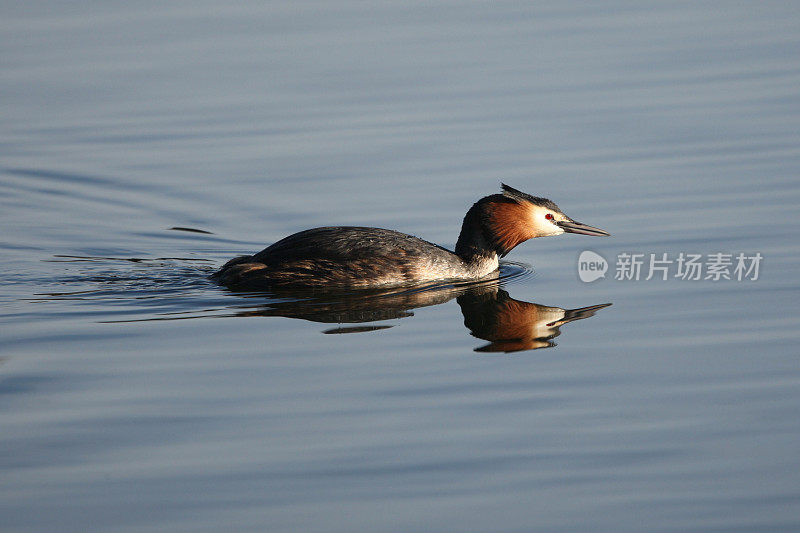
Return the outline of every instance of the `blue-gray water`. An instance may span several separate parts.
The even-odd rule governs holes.
[[[793,2],[415,3],[2,3],[0,21],[0,524],[3,531],[169,530],[368,531],[797,531],[800,527],[800,393],[798,281],[800,179],[800,8]],[[479,197],[499,191],[499,181],[554,200],[569,216],[612,232],[608,239],[569,235],[526,242],[507,257],[525,265],[501,286],[529,317],[547,306],[568,309],[612,303],[591,317],[565,324],[558,337],[527,335],[512,353],[474,351],[493,342],[475,328],[463,296],[435,305],[353,304],[365,323],[324,302],[317,321],[291,318],[291,299],[231,293],[205,279],[221,262],[311,226],[338,224],[388,226],[452,247],[465,210]],[[689,281],[678,278],[626,281],[614,280],[617,257],[623,253],[762,254],[758,280]],[[586,284],[577,279],[577,255],[588,248],[611,262],[605,279]]]

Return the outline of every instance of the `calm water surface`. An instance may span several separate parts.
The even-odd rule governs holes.
[[[797,531],[800,527],[800,383],[797,261],[800,193],[800,11],[794,3],[499,3],[483,4],[239,3],[147,4],[3,3],[0,21],[0,306],[0,525],[4,531],[166,530],[373,531]],[[215,286],[206,276],[223,262],[305,228],[332,223],[396,228],[452,248],[465,210],[480,197],[498,191],[499,181],[553,199],[572,217],[612,232],[606,240],[572,235],[524,243],[510,254],[499,285],[349,296],[237,293]],[[621,253],[681,254],[762,254],[758,280],[702,280],[667,279],[614,280]],[[577,277],[577,257],[587,249],[610,261],[605,279],[583,284]]]

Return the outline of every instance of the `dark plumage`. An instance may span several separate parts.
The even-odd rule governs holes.
[[[519,201],[527,201],[534,205],[537,205],[557,212],[561,212],[560,208],[555,203],[548,199],[540,197],[533,196],[518,190],[503,183],[502,182],[501,187],[503,191],[503,195],[509,198]]]
[[[340,226],[309,229],[286,237],[252,256],[241,256],[226,263],[214,276],[222,283],[228,285],[270,286],[274,285],[323,286],[400,285],[414,282],[418,263],[422,260],[448,262],[453,260],[453,253],[439,246],[410,235],[391,230],[377,228]]]

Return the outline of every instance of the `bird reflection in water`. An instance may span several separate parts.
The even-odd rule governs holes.
[[[612,304],[604,304],[568,310],[514,299],[502,287],[514,280],[522,279],[533,272],[523,264],[504,262],[498,271],[478,281],[437,284],[390,289],[363,289],[340,292],[316,290],[309,292],[287,288],[264,291],[229,291],[237,296],[235,304],[212,305],[212,309],[199,310],[193,305],[186,311],[184,301],[175,309],[165,312],[106,320],[102,322],[136,322],[236,316],[276,316],[301,319],[338,326],[322,331],[327,334],[359,333],[387,329],[395,325],[386,321],[413,316],[413,309],[442,304],[455,299],[461,308],[465,325],[474,336],[490,342],[475,350],[481,352],[514,352],[555,346],[553,339],[559,335],[561,326],[570,322],[590,317],[597,311]],[[78,290],[40,293],[32,302],[66,301],[135,302],[150,300],[167,302],[176,294],[191,294],[194,289],[208,285],[205,274],[194,266],[179,268],[168,262],[171,258],[156,259],[58,256],[53,261],[104,265],[119,262],[141,264],[145,267],[133,272],[114,266],[106,269],[91,269],[91,275],[82,275],[59,280],[59,286],[79,285]],[[242,300],[254,303],[242,305]]]
[[[238,312],[236,316],[277,316],[303,319],[322,323],[339,324],[336,328],[325,330],[326,334],[356,333],[390,328],[392,325],[370,323],[413,316],[413,309],[441,304],[455,299],[461,308],[465,325],[475,337],[489,341],[487,345],[474,349],[479,352],[512,352],[552,347],[556,345],[552,340],[561,333],[560,328],[567,323],[591,317],[599,310],[612,305],[608,303],[575,309],[546,306],[514,299],[495,281],[457,286],[452,285],[401,291],[360,291],[348,294],[317,294],[299,295],[296,291],[289,293],[269,293],[273,297],[283,297],[288,299],[268,303],[258,308]]]
[[[505,290],[498,288],[494,293],[482,293],[468,292],[458,297],[457,301],[461,307],[465,325],[475,337],[491,342],[474,350],[480,352],[512,352],[552,347],[556,345],[553,339],[561,334],[560,328],[567,323],[591,317],[599,310],[612,305],[609,303],[573,309],[546,306],[513,299]]]

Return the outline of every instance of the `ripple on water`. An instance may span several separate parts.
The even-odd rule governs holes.
[[[269,314],[266,310],[281,306],[287,302],[304,303],[306,310],[316,305],[323,311],[333,309],[373,309],[373,315],[362,313],[360,321],[366,322],[409,316],[409,309],[443,303],[453,299],[467,291],[482,287],[497,287],[521,282],[536,275],[531,266],[519,262],[503,261],[497,274],[492,277],[470,282],[444,282],[387,289],[347,291],[343,292],[291,290],[271,291],[235,291],[220,287],[207,278],[214,270],[213,260],[182,257],[163,257],[155,258],[57,255],[47,261],[74,266],[74,271],[55,279],[26,280],[32,285],[57,289],[37,292],[26,300],[36,304],[61,304],[64,314],[72,316],[82,308],[104,306],[110,314],[103,322],[165,320]],[[401,310],[386,313],[386,308],[390,303]],[[63,306],[68,302],[75,307]]]

